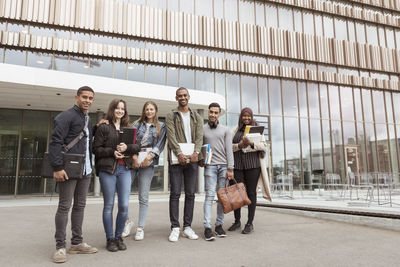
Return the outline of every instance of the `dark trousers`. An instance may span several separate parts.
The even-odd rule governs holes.
[[[251,203],[248,207],[248,219],[247,223],[252,224],[254,219],[257,199],[257,185],[259,177],[261,172],[261,168],[255,168],[251,169],[241,170],[234,169],[234,177],[238,183],[242,182],[245,184],[248,197],[251,201]],[[241,217],[241,208],[234,210],[235,221],[240,221]],[[234,181],[230,181],[230,184],[234,184]]]
[[[179,220],[179,200],[181,193],[182,179],[184,183],[185,199],[184,208],[183,227],[191,226],[193,215],[196,185],[198,174],[198,163],[183,165],[169,165],[170,189],[170,193],[169,210],[170,216],[171,228],[180,227]]]
[[[82,224],[84,216],[84,210],[86,203],[86,198],[92,175],[91,174],[81,179],[73,179],[58,183],[59,193],[59,202],[57,211],[55,217],[55,224],[56,230],[55,234],[56,244],[56,249],[62,248],[66,248],[66,229],[68,221],[68,214],[71,206],[72,200],[74,200],[71,215],[71,228],[72,232],[71,245],[77,245],[82,243]]]

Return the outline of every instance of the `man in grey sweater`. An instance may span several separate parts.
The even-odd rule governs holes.
[[[224,188],[226,179],[233,179],[233,175],[234,163],[232,147],[232,140],[231,133],[228,127],[219,124],[218,119],[221,113],[221,109],[219,103],[210,103],[208,111],[208,123],[204,125],[203,144],[209,144],[212,150],[212,155],[211,162],[206,166],[203,161],[200,165],[205,166],[204,177],[205,175],[205,189],[206,193],[204,205],[204,221],[205,233],[204,231],[205,240],[210,241],[215,240],[215,235],[219,237],[225,237],[226,234],[222,227],[224,216],[222,205],[218,202],[217,211],[217,217],[215,226],[215,234],[214,234],[211,228],[211,222],[212,206],[216,193],[216,189]]]

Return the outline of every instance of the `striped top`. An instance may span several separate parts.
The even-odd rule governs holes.
[[[248,169],[259,168],[260,166],[259,154],[258,151],[254,151],[245,153],[241,150],[239,150],[234,152],[234,169],[241,170]],[[233,142],[231,143],[235,144],[239,143],[243,136],[245,127],[241,127],[243,128],[238,130],[233,138]]]

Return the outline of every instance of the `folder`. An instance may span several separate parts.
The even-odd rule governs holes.
[[[193,143],[178,143],[179,146],[181,150],[184,155],[192,155],[194,152],[194,148],[195,144]],[[177,156],[171,149],[169,157],[170,159],[170,163],[171,165],[175,165],[179,164],[179,161]],[[187,163],[191,162],[190,161],[189,159]]]

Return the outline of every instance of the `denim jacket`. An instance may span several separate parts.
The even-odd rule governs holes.
[[[155,156],[153,159],[153,164],[156,165],[158,164],[160,154],[163,150],[166,142],[166,128],[164,123],[163,122],[159,122],[160,126],[160,136],[158,139],[156,126],[153,123],[150,125],[148,137],[148,144],[152,147],[151,154],[152,152]],[[143,137],[146,131],[146,123],[141,122],[137,122],[133,127],[137,129],[137,137],[136,144],[140,144]]]

